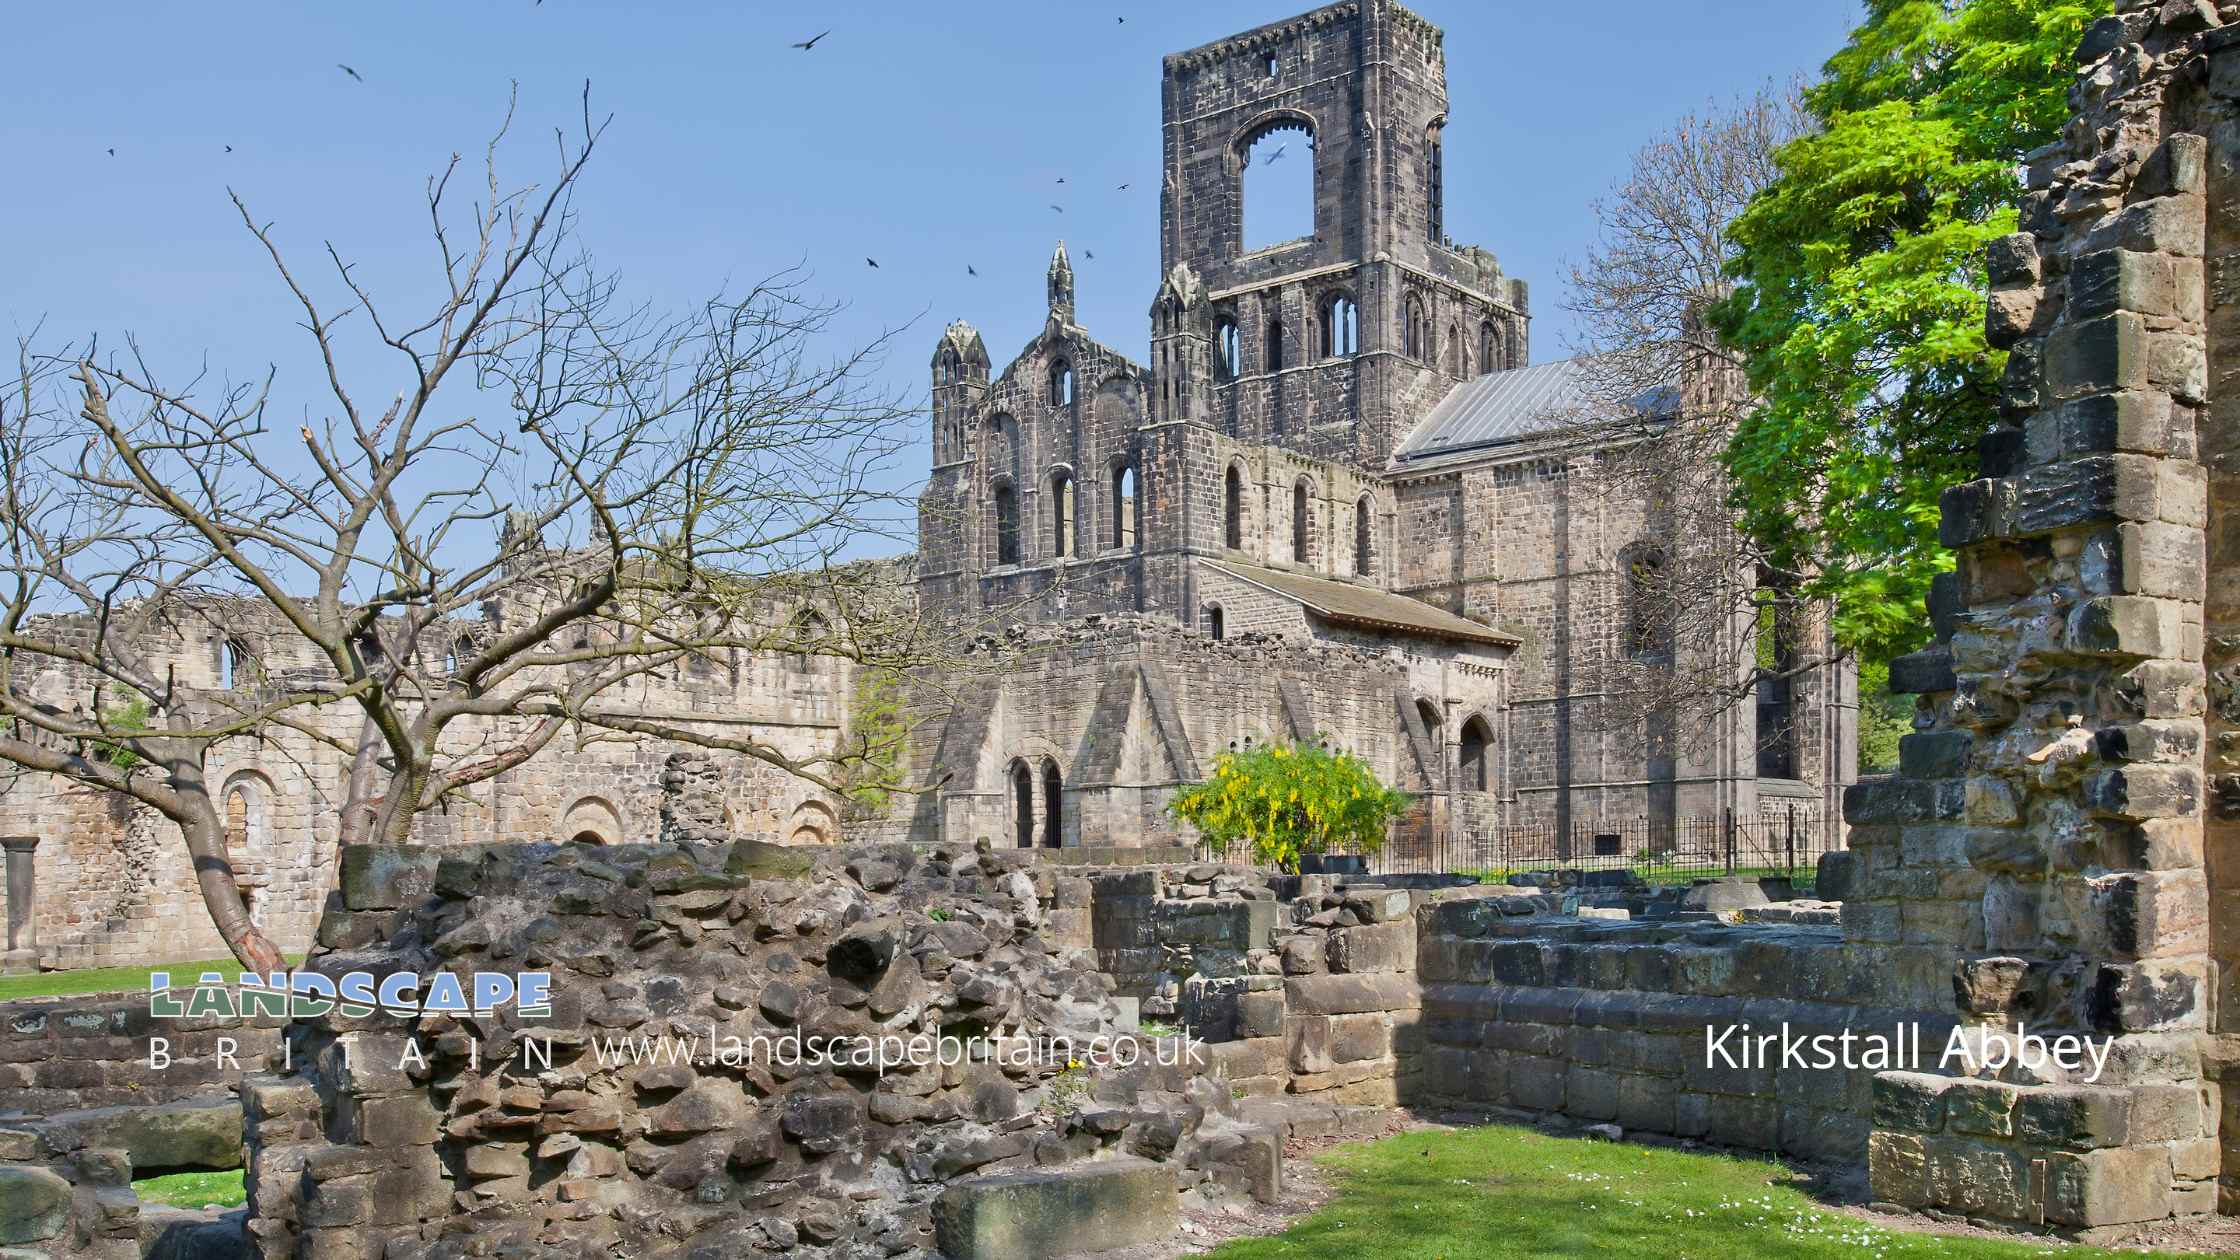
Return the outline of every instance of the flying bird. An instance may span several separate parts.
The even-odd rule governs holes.
[[[106,150],[108,156],[114,157],[116,154],[116,150],[112,147]]]
[[[878,269],[879,265],[875,259],[866,256],[865,261],[870,268],[874,269]]]
[[[1124,191],[1128,189],[1130,185],[1128,183],[1124,183],[1119,185],[1117,190]]]
[[[815,44],[831,33],[830,29],[806,40],[792,44],[791,47],[806,51],[813,50]]]
[[[337,63],[339,69],[341,70],[354,80],[363,82],[362,76],[355,69],[348,65],[340,63]]]
[[[1272,152],[1265,161],[1264,164],[1271,164],[1282,157],[1287,149],[1287,143],[1277,145],[1277,149]]]
[[[1056,183],[1060,184],[1064,184],[1066,181],[1065,177],[1060,176],[1056,178]]]
[[[1116,16],[1116,24],[1124,24],[1125,20],[1124,16]]]
[[[967,267],[968,276],[977,276],[977,270],[969,263]]]
[[[1095,258],[1093,251],[1089,250],[1084,250],[1084,255],[1086,259],[1091,260]]]
[[[1053,211],[1061,214],[1064,213],[1063,207],[1051,202],[1050,207]]]
[[[229,144],[224,146],[224,152],[230,153],[234,151],[232,146]]]

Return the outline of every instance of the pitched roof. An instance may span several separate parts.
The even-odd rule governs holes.
[[[1432,637],[1515,647],[1523,641],[1517,636],[1410,597],[1368,586],[1226,561],[1208,561],[1223,572],[1293,600],[1326,620],[1383,630],[1398,630]]]
[[[1395,464],[1419,464],[1587,424],[1620,419],[1598,398],[1594,357],[1563,360],[1483,375],[1457,384],[1410,433],[1394,455]],[[1675,410],[1677,390],[1668,385],[1645,390],[1628,400],[1623,408],[1639,416],[1664,416]]]

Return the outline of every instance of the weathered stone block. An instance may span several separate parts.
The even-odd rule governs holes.
[[[1942,1131],[1945,1118],[1944,1100],[1946,1094],[1956,1083],[1955,1078],[1915,1072],[1887,1071],[1875,1074],[1873,1081],[1872,1121],[1876,1129],[1918,1134],[1934,1134]]]
[[[2168,1149],[2157,1147],[2125,1147],[2074,1153],[2055,1152],[2047,1155],[2046,1218],[2053,1223],[2088,1228],[2160,1219],[2170,1213],[2171,1164]]]
[[[23,1166],[0,1166],[0,1244],[23,1244],[40,1242],[60,1235],[69,1222],[73,1188],[63,1177],[46,1168]]]
[[[1408,1010],[1420,1008],[1420,991],[1414,975],[1386,973],[1367,975],[1332,975],[1286,978],[1284,996],[1293,1015],[1331,1014],[1352,1014],[1375,1011]]]
[[[1415,970],[1417,959],[1417,929],[1411,918],[1396,921],[1336,929],[1328,936],[1327,957],[1329,970],[1340,973],[1406,972]]]
[[[1908,1207],[1919,1207],[1930,1204],[1926,1148],[1923,1138],[1914,1134],[1876,1131],[1869,1136],[1867,1147],[1869,1183],[1873,1199]]]

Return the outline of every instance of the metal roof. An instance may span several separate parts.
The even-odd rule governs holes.
[[[1575,358],[1488,374],[1457,384],[1410,433],[1394,456],[1396,463],[1420,463],[1588,424],[1619,419],[1598,397],[1594,358]],[[1677,391],[1669,385],[1647,389],[1626,402],[1622,409],[1639,415],[1662,416],[1675,410]]]
[[[1297,602],[1327,620],[1387,630],[1399,630],[1441,638],[1516,647],[1522,642],[1518,636],[1458,615],[1419,600],[1373,587],[1227,561],[1214,561],[1215,568]]]

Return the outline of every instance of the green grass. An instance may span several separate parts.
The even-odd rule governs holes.
[[[1500,1260],[1530,1257],[1633,1257],[1637,1260],[1730,1260],[1735,1256],[1784,1260],[1892,1260],[2014,1260],[2055,1255],[2073,1260],[2119,1253],[2038,1243],[1897,1232],[1822,1206],[1798,1188],[1798,1175],[1776,1163],[1629,1144],[1556,1138],[1508,1125],[1426,1132],[1337,1148],[1319,1161],[1334,1174],[1335,1198],[1281,1234],[1227,1243],[1208,1254],[1221,1260]]]
[[[1652,863],[1614,863],[1610,867],[1585,869],[1628,869],[1648,885],[1692,884],[1697,879],[1727,877],[1723,869],[1707,870],[1698,865],[1685,867]],[[1815,868],[1810,865],[1801,865],[1795,869],[1767,866],[1739,866],[1731,873],[1737,877],[1790,879],[1807,892],[1815,877]],[[1512,874],[1562,869],[1562,863],[1552,862],[1547,864],[1497,868],[1470,868],[1456,873],[1476,877],[1486,883],[1505,883]]]
[[[157,970],[170,972],[174,986],[192,982],[202,971],[213,970],[230,979],[242,970],[240,962],[229,956],[217,959],[160,963],[147,966],[79,969],[0,977],[0,1001],[47,997],[139,992],[148,992],[150,975]],[[291,966],[301,962],[300,954],[286,959]]]
[[[246,1202],[244,1171],[237,1169],[223,1172],[183,1172],[136,1180],[131,1185],[143,1202],[181,1208],[198,1209],[211,1205],[231,1208]]]

